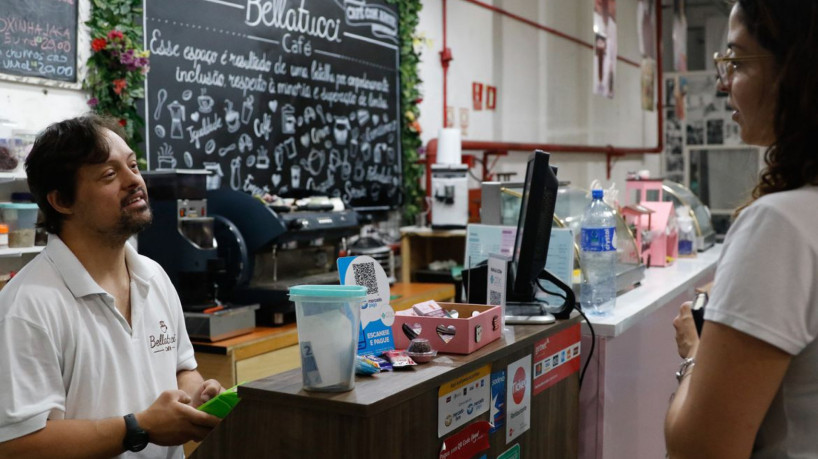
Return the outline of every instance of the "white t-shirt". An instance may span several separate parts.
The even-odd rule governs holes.
[[[58,237],[51,235],[45,250],[24,267],[0,293],[0,443],[44,428],[48,419],[98,419],[122,416],[147,409],[164,390],[177,389],[176,372],[196,368],[193,349],[186,331],[182,309],[176,292],[168,277],[157,263],[137,253],[126,243],[126,260],[131,276],[131,327],[116,308],[113,297],[100,288],[67,246]],[[162,458],[182,458],[184,454],[181,446],[168,448],[151,444],[140,453],[127,453],[119,457]]]
[[[705,318],[734,328],[779,348],[793,356],[783,381],[759,430],[752,458],[757,459],[818,457],[818,343],[818,236],[818,187],[806,187],[800,189],[770,194],[759,199],[743,211],[728,233],[717,271],[710,301],[705,310]]]

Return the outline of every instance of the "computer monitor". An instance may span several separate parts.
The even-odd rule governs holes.
[[[535,302],[535,292],[541,288],[538,284],[539,280],[548,280],[562,291],[565,301],[561,308],[556,308],[558,313],[569,314],[575,299],[571,288],[545,269],[554,211],[559,183],[556,176],[556,169],[549,165],[550,154],[537,149],[528,161],[511,268],[513,280],[507,292],[507,298],[512,302]]]

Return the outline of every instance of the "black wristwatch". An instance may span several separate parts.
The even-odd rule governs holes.
[[[148,433],[140,427],[133,413],[124,416],[126,428],[126,433],[123,442],[123,446],[127,451],[138,452],[144,449],[148,445],[149,441]]]

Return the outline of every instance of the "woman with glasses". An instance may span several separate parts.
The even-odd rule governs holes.
[[[730,13],[727,51],[715,55],[718,88],[726,93],[743,142],[766,147],[766,165],[748,203],[739,209],[724,246],[699,340],[688,303],[684,304],[674,322],[679,353],[684,360],[677,375],[680,384],[668,412],[665,426],[667,447],[670,458],[818,458],[818,248],[818,79],[818,2],[811,0],[738,0]]]

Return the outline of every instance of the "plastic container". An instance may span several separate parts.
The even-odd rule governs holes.
[[[581,252],[582,280],[580,290],[580,299],[583,310],[588,314],[597,315],[606,315],[611,313],[615,307],[616,293],[616,266],[617,258],[615,229],[616,225],[616,218],[613,209],[603,201],[603,190],[596,189],[592,191],[592,201],[585,210],[581,222],[581,235],[580,246]]]
[[[0,249],[4,249],[8,248],[9,236],[9,229],[8,225],[0,223]]]
[[[8,246],[11,248],[32,247],[34,244],[36,231],[35,226],[37,218],[38,206],[33,203],[0,203],[0,221],[8,225],[9,229],[9,236]]]
[[[366,287],[341,285],[303,285],[291,287],[289,297],[295,304],[297,327],[302,366],[303,388],[308,391],[341,392],[353,389],[357,347],[360,331],[360,309],[366,297]]]
[[[428,339],[422,338],[416,338],[411,340],[406,353],[417,363],[426,363],[432,360],[437,355],[437,351],[432,348]]]

